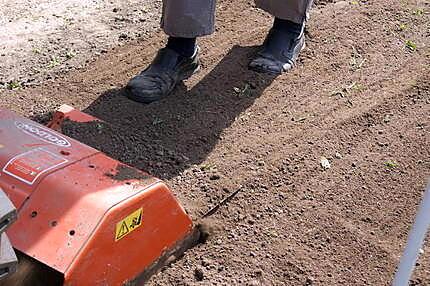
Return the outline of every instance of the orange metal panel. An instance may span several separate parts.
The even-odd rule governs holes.
[[[166,250],[182,239],[191,232],[192,222],[163,183],[159,182],[147,189],[138,193],[133,197],[113,207],[102,220],[95,233],[87,243],[66,273],[65,280],[65,285],[71,286],[109,285],[121,285],[134,278],[158,258]],[[141,226],[120,240],[115,241],[115,226],[124,218],[139,209],[143,210]]]
[[[36,188],[41,181],[48,175],[58,170],[89,156],[99,153],[98,151],[70,138],[57,133],[45,127],[27,119],[20,117],[9,111],[0,108],[0,187],[4,189],[18,210],[22,206],[24,202]],[[14,167],[26,171],[27,175],[17,170],[10,172]],[[29,180],[28,175],[34,171],[33,180]],[[56,164],[63,160],[66,160],[61,164]],[[33,167],[39,171],[30,169]],[[17,172],[17,176],[12,175]]]
[[[45,178],[37,187],[20,211],[20,218],[9,231],[11,240],[15,248],[61,272],[65,273],[68,268],[83,246],[90,238],[108,210],[114,206],[134,196],[137,191],[143,190],[158,180],[148,177],[147,181],[143,183],[135,180],[134,184],[128,185],[128,181],[116,181],[106,175],[116,171],[119,163],[103,154],[98,154],[59,170]],[[70,235],[70,231],[74,231],[74,236]]]
[[[185,237],[192,229],[192,221],[175,199],[165,184],[147,174],[126,166],[89,147],[28,120],[19,117],[10,112],[0,109],[0,185],[19,209],[18,220],[7,232],[15,248],[64,274],[66,285],[120,285],[134,278],[159,257],[161,253]]]

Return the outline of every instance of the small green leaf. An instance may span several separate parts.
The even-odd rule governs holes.
[[[66,54],[66,58],[69,59],[71,59],[75,57],[76,56],[76,52],[72,50],[69,50]]]
[[[48,68],[53,68],[61,64],[60,59],[57,57],[56,56],[52,56],[51,60],[48,65]]]
[[[407,25],[405,23],[401,23],[399,26],[399,30],[402,31],[406,30],[407,29]]]
[[[396,162],[392,161],[387,161],[386,163],[385,161],[385,166],[391,169],[396,168],[398,166]]]
[[[200,169],[203,171],[208,171],[214,169],[216,169],[216,165],[211,164],[207,163],[209,164],[205,164],[201,165]]]
[[[413,42],[411,40],[407,40],[405,44],[407,48],[408,48],[412,51],[415,51],[417,49],[417,45]]]
[[[424,9],[420,8],[418,8],[412,12],[414,13],[412,14],[419,16],[423,15],[424,13]]]
[[[155,125],[153,126],[158,125],[164,122],[163,121],[161,118],[155,118],[152,123],[152,125]]]
[[[8,83],[7,84],[7,89],[12,90],[20,89],[22,86],[20,82],[16,81],[12,81]]]

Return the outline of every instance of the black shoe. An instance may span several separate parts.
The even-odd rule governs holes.
[[[157,55],[149,67],[129,81],[126,87],[126,96],[135,101],[143,103],[149,103],[160,100],[170,94],[179,82],[188,78],[199,70],[200,66],[199,57],[198,59],[199,48],[197,47],[194,55],[190,58],[181,56],[171,49],[167,48],[160,49]]]
[[[271,30],[266,38],[261,51],[260,51],[255,59],[250,62],[249,67],[252,70],[263,73],[278,75],[293,68],[300,53],[304,49],[305,45],[304,26],[300,34]]]

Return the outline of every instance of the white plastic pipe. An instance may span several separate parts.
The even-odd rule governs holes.
[[[425,192],[424,197],[419,208],[415,222],[409,234],[407,244],[402,257],[398,268],[393,281],[393,286],[408,286],[412,274],[415,267],[416,262],[418,258],[428,230],[430,225],[430,183]]]

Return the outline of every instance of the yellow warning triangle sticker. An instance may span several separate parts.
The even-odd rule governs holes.
[[[118,232],[117,233],[116,240],[119,240],[120,239],[129,233],[129,229],[126,222],[124,220]]]
[[[142,222],[143,208],[140,208],[127,216],[116,224],[115,233],[115,241],[118,241],[122,239],[137,229],[142,225]]]

